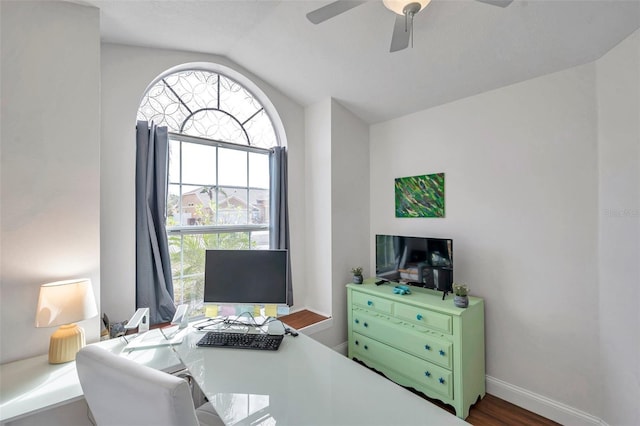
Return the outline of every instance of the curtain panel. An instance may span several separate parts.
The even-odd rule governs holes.
[[[166,216],[168,161],[168,133],[166,127],[159,127],[144,121],[137,121],[136,148],[136,301],[136,308],[150,307],[150,323],[154,324],[171,321],[175,312],[174,296],[168,242],[165,226]]]
[[[270,156],[270,173],[271,177],[270,192],[271,212],[270,249],[286,249],[288,258],[287,285],[287,305],[293,306],[293,292],[291,274],[289,221],[288,207],[287,160],[287,150],[283,147],[276,147],[272,149]]]

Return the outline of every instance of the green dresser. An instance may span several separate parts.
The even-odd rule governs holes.
[[[442,292],[413,287],[409,295],[393,294],[394,284],[375,285],[371,279],[362,284],[347,284],[348,310],[348,357],[358,360],[379,371],[398,384],[418,390],[432,398],[440,400],[454,407],[457,416],[464,419],[468,416],[470,406],[485,395],[484,303],[480,298],[470,297],[468,309],[454,307],[452,294],[442,301]]]

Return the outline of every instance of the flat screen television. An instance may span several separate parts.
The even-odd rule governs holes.
[[[287,288],[288,258],[286,250],[206,250],[205,262],[204,303],[260,305],[269,304],[286,304]]]
[[[453,245],[451,239],[386,235],[376,235],[376,277],[386,280],[439,290],[445,293],[452,292],[453,276]]]

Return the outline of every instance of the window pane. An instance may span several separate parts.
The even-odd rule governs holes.
[[[249,186],[253,188],[269,188],[270,177],[269,164],[269,156],[265,154],[253,153],[249,153]]]
[[[179,267],[175,275],[179,277],[193,279],[193,278],[204,274],[205,250],[205,240],[201,234],[193,234],[195,235],[175,236],[171,237],[172,241],[181,241],[181,245],[170,245],[177,251],[171,250],[172,258],[172,263],[175,259],[179,260]]]
[[[216,149],[215,147],[192,143],[183,142],[182,147],[182,156],[183,160],[182,167],[182,182],[188,184],[215,185],[216,169]]]
[[[220,232],[222,233],[208,234],[204,234],[205,243],[206,249],[247,249],[251,248],[249,236],[249,232]]]
[[[180,304],[185,303],[184,292],[183,287],[184,285],[183,280],[178,277],[173,276],[172,279],[174,291],[174,301],[176,305]]]
[[[168,189],[167,208],[167,226],[175,226],[181,223],[180,218],[180,185],[170,184]]]
[[[172,275],[174,287],[174,299],[177,304],[186,303],[190,303],[190,315],[197,315],[202,308],[204,279],[204,266],[205,256],[204,239],[202,235],[195,235],[179,236],[173,235],[169,237],[169,244],[171,256],[172,270]]]
[[[234,143],[242,145],[247,145],[248,141],[242,126],[228,114],[220,111],[210,110],[202,110],[194,114],[185,123],[183,133],[189,135],[197,136],[215,140]]]
[[[170,183],[180,183],[180,142],[175,140],[169,140],[169,158],[168,179]]]
[[[179,235],[169,235],[168,238],[169,248],[171,263],[172,276],[174,277],[174,283],[175,279],[180,278],[182,270],[182,237]]]
[[[218,225],[244,224],[248,224],[247,190],[231,187],[221,187],[220,190],[218,202]]]
[[[250,223],[255,224],[269,224],[269,191],[261,189],[251,189],[249,192]]]
[[[174,300],[177,305],[185,303],[189,304],[189,316],[199,316],[205,314],[203,301],[204,287],[204,275],[200,276],[201,277],[184,279],[176,278],[173,279],[174,289]]]
[[[219,148],[219,185],[236,186],[247,186],[247,152],[231,149]]]
[[[183,185],[182,190],[183,190],[182,197],[181,222],[181,226],[193,226],[214,224],[215,215],[215,190],[211,187]]]
[[[183,291],[183,303],[196,299],[201,299],[203,294],[204,286],[204,272],[196,277],[186,278],[183,280],[184,284]]]
[[[245,124],[245,130],[249,136],[250,144],[253,146],[268,148],[278,145],[275,132],[271,121],[264,110],[254,116]]]
[[[256,231],[251,233],[251,238],[252,248],[259,249],[270,249],[269,238],[269,231]]]
[[[167,126],[170,131],[179,132],[183,121],[188,116],[189,112],[179,101],[177,97],[171,92],[161,80],[149,90],[143,98],[138,111],[138,120],[145,120],[149,122],[153,121],[157,126]]]
[[[254,247],[250,243],[250,237],[249,232],[233,232],[229,233],[224,233],[218,234],[218,248],[223,249],[249,249]]]
[[[258,111],[262,109],[262,105],[243,87],[235,82],[223,76],[220,76],[220,108],[228,112],[236,118],[241,123],[245,122],[246,120]]]
[[[192,111],[196,111],[205,108],[217,108],[218,104],[217,99],[217,74],[204,71],[188,71],[171,75],[165,78],[165,81],[180,98],[185,105]]]

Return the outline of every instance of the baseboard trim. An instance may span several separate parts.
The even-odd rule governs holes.
[[[490,376],[486,376],[486,392],[492,395],[566,426],[577,425],[590,425],[607,426],[607,424],[597,417],[585,412],[538,394]]]
[[[332,349],[341,354],[345,356],[347,356],[348,352],[348,342],[344,342],[340,344],[332,348]]]
[[[486,392],[501,399],[559,423],[566,426],[582,426],[587,425],[610,426],[600,418],[567,405],[496,378],[486,375]],[[348,342],[344,342],[332,348],[332,349],[346,356],[348,351]]]

